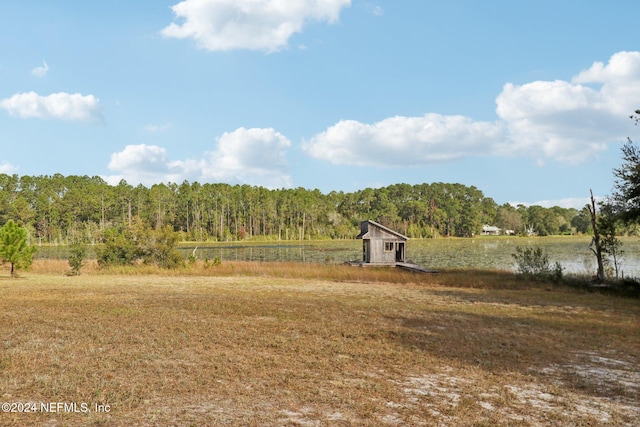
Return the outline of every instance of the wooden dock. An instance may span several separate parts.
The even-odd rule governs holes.
[[[438,273],[438,270],[428,269],[419,265],[410,263],[403,262],[387,263],[369,263],[353,261],[344,262],[350,266],[361,267],[394,267],[403,269],[409,271],[420,273]]]
[[[415,264],[407,263],[396,263],[396,267],[415,272],[426,273],[438,273],[438,271],[432,269],[428,269],[424,267]]]

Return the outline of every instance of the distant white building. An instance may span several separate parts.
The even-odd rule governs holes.
[[[496,236],[501,234],[501,229],[495,226],[485,225],[483,225],[481,234],[484,235],[492,235]]]

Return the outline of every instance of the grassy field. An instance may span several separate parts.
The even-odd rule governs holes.
[[[2,412],[0,422],[2,426],[170,426],[238,425],[259,426],[374,426],[386,425],[503,426],[634,426],[640,418],[640,300],[558,288],[550,284],[522,282],[509,273],[457,270],[425,275],[399,271],[310,264],[224,262],[216,267],[198,264],[173,272],[145,269],[104,272],[89,264],[79,277],[65,277],[66,262],[41,260],[19,279],[0,277],[0,392],[9,409],[24,410],[24,403],[35,403],[36,413]]]

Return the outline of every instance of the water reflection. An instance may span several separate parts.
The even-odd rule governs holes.
[[[359,244],[337,245],[332,241],[318,244],[306,244],[302,245],[290,244],[258,245],[235,245],[192,247],[181,247],[180,249],[187,256],[193,254],[195,249],[195,256],[199,259],[215,259],[239,261],[288,261],[322,263],[344,263],[345,261],[359,259],[361,249]]]

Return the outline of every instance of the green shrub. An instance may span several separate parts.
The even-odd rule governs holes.
[[[139,252],[132,234],[129,230],[119,230],[114,228],[105,230],[103,234],[104,246],[97,250],[97,259],[98,263],[101,267],[116,266],[133,265],[139,257]]]
[[[176,250],[179,235],[174,232],[171,226],[167,226],[154,230],[146,228],[139,231],[137,237],[137,241],[139,253],[143,260],[147,264],[154,264],[162,268],[172,269],[181,266],[184,261],[183,256]]]
[[[516,247],[516,253],[511,255],[515,258],[518,273],[529,278],[559,281],[563,275],[563,268],[560,263],[556,262],[551,266],[548,255],[541,248],[521,247]]]
[[[218,267],[222,265],[222,262],[220,258],[218,257],[216,257],[212,259],[205,259],[204,264],[205,268]]]
[[[162,268],[176,268],[184,264],[184,259],[177,249],[178,234],[174,232],[171,226],[167,226],[157,229],[151,229],[138,218],[134,218],[133,224],[121,229],[110,229],[103,232],[104,247],[98,251],[98,262],[101,267],[114,266],[123,266],[132,265],[141,260],[146,264],[154,264]]]

